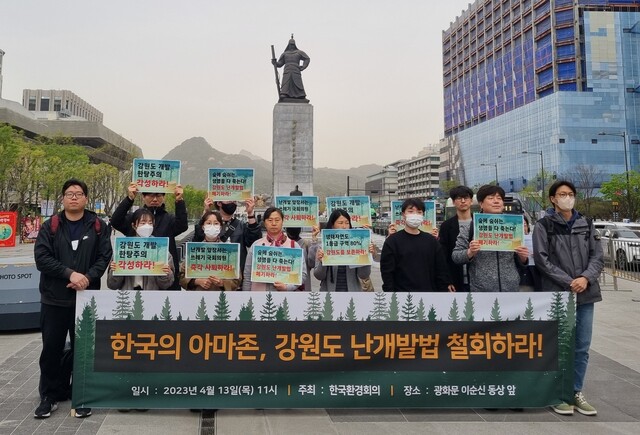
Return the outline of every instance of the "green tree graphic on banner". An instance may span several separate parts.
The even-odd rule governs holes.
[[[426,319],[426,315],[425,306],[424,302],[422,298],[420,298],[417,308],[416,312],[416,316],[418,321],[425,321]]]
[[[198,321],[206,321],[210,320],[208,315],[207,313],[207,309],[205,299],[206,298],[202,297],[198,306],[196,313],[195,319]]]
[[[173,320],[172,314],[171,311],[171,304],[168,296],[167,296],[163,305],[160,316],[159,315],[160,320],[170,321]]]
[[[286,297],[285,297],[281,305],[279,305],[276,315],[276,320],[281,321],[290,321],[289,305]]]
[[[316,291],[310,291],[309,296],[307,302],[307,307],[304,312],[305,318],[309,320],[317,320],[321,317],[321,313],[320,292]]]
[[[490,315],[490,319],[493,321],[502,321],[500,310],[500,307],[498,299],[496,298],[492,307]]]
[[[453,321],[458,321],[460,320],[459,315],[459,310],[456,297],[455,299],[454,297],[450,310],[448,318],[448,320]]]
[[[350,298],[346,313],[346,320],[349,321],[355,321],[357,320],[357,316],[356,311],[354,300],[353,298]]]
[[[90,305],[86,304],[83,309],[81,318],[79,318],[76,326],[74,351],[74,383],[73,388],[80,392],[80,396],[84,397],[87,387],[83,382],[75,381],[77,379],[85,380],[89,379],[89,374],[93,372],[94,354],[95,332],[95,316]]]
[[[468,291],[467,295],[463,312],[463,320],[470,321],[474,321],[475,308],[472,293]]]
[[[142,292],[138,289],[135,294],[131,314],[131,320],[144,320],[144,306],[142,296]]]
[[[405,302],[402,307],[402,314],[401,319],[407,321],[413,321],[417,320],[417,316],[416,307],[413,302],[413,298],[410,292],[409,294],[408,292]]]
[[[391,293],[391,299],[389,305],[389,307],[387,313],[387,320],[396,321],[400,320],[399,319],[399,306],[396,292]]]
[[[374,306],[370,314],[370,319],[375,321],[378,320],[386,320],[387,318],[388,312],[386,298],[386,293],[380,291],[375,293],[374,300]]]
[[[322,320],[327,321],[332,321],[333,319],[334,311],[333,306],[333,302],[331,296],[331,292],[326,292],[325,300],[323,306],[322,315],[321,313],[322,319]]]
[[[427,317],[428,321],[437,321],[437,314],[435,309],[433,305],[432,304],[429,310],[428,315]]]
[[[276,320],[276,316],[277,308],[273,300],[272,292],[267,292],[266,300],[260,312],[261,315],[260,320],[263,321],[269,321]]]
[[[132,311],[130,299],[128,290],[117,290],[116,307],[112,311],[112,318],[115,320],[124,320],[128,319],[132,317]]]
[[[531,298],[529,298],[523,315],[522,319],[530,321],[534,320],[534,310]]]
[[[219,294],[218,300],[215,306],[214,316],[213,320],[222,321],[226,321],[230,319],[230,314],[231,314],[228,302],[226,296],[225,291],[220,291]]]

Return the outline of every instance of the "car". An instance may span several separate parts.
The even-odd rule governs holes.
[[[631,265],[640,265],[640,237],[633,231],[624,227],[614,227],[605,229],[604,233],[601,239],[606,257],[614,263],[616,268],[625,270],[630,268]]]

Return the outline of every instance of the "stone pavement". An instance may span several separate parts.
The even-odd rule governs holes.
[[[619,291],[613,291],[613,280],[607,275],[604,282],[604,301],[596,305],[595,324],[590,364],[585,385],[585,395],[598,410],[598,417],[588,417],[577,414],[567,417],[560,416],[546,409],[529,409],[519,412],[508,410],[489,411],[480,409],[446,410],[396,409],[222,410],[204,416],[185,410],[152,410],[145,412],[120,413],[115,410],[95,409],[91,417],[80,419],[69,416],[70,402],[62,402],[49,419],[35,420],[32,413],[38,404],[38,358],[40,350],[40,335],[36,332],[0,332],[0,435],[11,434],[138,434],[212,434],[225,435],[248,434],[387,434],[462,433],[485,434],[506,433],[529,434],[602,434],[607,433],[640,434],[640,301],[640,284],[622,280],[618,281]],[[372,276],[376,289],[381,287],[378,265],[374,265]]]

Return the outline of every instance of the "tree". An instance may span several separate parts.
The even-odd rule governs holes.
[[[84,393],[86,386],[84,382],[87,374],[93,371],[94,363],[95,327],[95,318],[90,305],[85,303],[81,316],[78,320],[75,335],[75,347],[74,352],[75,356],[74,369],[74,388]]]
[[[474,313],[475,311],[473,298],[471,292],[468,292],[467,295],[463,312],[463,320],[470,321],[474,321]]]
[[[267,292],[266,300],[262,307],[260,320],[263,321],[271,321],[276,320],[276,316],[277,308],[273,300],[272,292]]]
[[[417,320],[417,316],[416,307],[413,302],[413,298],[411,293],[408,293],[405,302],[402,307],[402,313],[401,318],[405,321],[413,321]]]
[[[496,298],[493,305],[490,315],[490,319],[493,321],[500,321],[502,320],[500,311],[500,307],[499,303],[498,298]]]
[[[188,186],[184,186],[184,192],[183,196],[187,210],[188,210],[189,219],[199,219],[201,215],[202,206],[207,194],[206,190],[198,189],[190,185],[186,185]]]
[[[620,208],[621,216],[626,216],[632,221],[636,221],[639,215],[640,199],[640,191],[637,186],[640,186],[640,173],[633,171],[629,171],[629,184],[631,187],[627,198],[627,182],[626,173],[612,175],[609,181],[602,183],[600,192],[608,201],[617,202],[622,206]]]
[[[323,320],[326,321],[332,321],[333,319],[333,302],[331,296],[331,292],[326,292],[325,300],[323,306],[322,314],[321,315]]]
[[[144,309],[142,295],[141,291],[137,290],[134,297],[133,306],[131,312],[131,318],[134,320],[143,320],[144,316]]]
[[[222,321],[226,321],[230,319],[230,310],[228,302],[226,296],[225,291],[220,291],[218,300],[215,307],[214,315],[213,320]]]
[[[370,316],[371,320],[386,320],[387,318],[388,312],[386,300],[386,294],[383,292],[375,292],[374,302],[374,306],[372,312],[371,310]]]
[[[527,305],[525,309],[525,311],[522,318],[524,320],[534,320],[534,311],[532,303],[531,298],[528,298]]]
[[[198,307],[196,313],[195,319],[198,321],[208,321],[209,317],[207,313],[207,309],[205,299],[206,298],[202,297]],[[242,320],[247,320],[245,319],[239,319]]]
[[[391,299],[389,305],[387,313],[387,320],[395,321],[399,320],[399,306],[397,297],[397,293],[394,291],[391,295]]]
[[[436,321],[437,319],[437,314],[435,309],[433,305],[431,305],[427,317],[428,321]]]
[[[416,313],[416,317],[418,321],[424,321],[426,318],[426,314],[424,302],[422,298],[421,297],[417,307]]]
[[[20,148],[23,143],[13,129],[9,125],[0,125],[0,210],[10,210],[10,205],[9,194],[12,189],[8,181],[11,168],[15,165],[20,154]]]
[[[116,307],[112,311],[112,318],[115,320],[126,320],[132,313],[131,303],[129,297],[129,290],[117,290],[116,303]]]
[[[460,320],[458,307],[457,300],[458,299],[454,298],[449,313],[448,320],[453,321],[458,321]]]
[[[580,204],[577,208],[581,209],[586,215],[591,215],[591,207],[595,194],[594,194],[597,187],[601,183],[605,172],[593,165],[579,165],[574,168],[575,177],[574,178],[575,185],[580,195]]]
[[[304,312],[305,318],[309,320],[317,320],[321,315],[320,292],[316,291],[310,291],[309,296],[307,302],[307,307]]]
[[[291,320],[290,317],[289,309],[289,305],[286,296],[283,300],[282,304],[278,307],[278,311],[276,315],[276,320],[287,321]]]
[[[171,306],[170,302],[169,297],[166,297],[160,316],[160,320],[164,320],[169,321],[173,320],[173,318],[171,312]]]
[[[254,321],[255,319],[253,302],[251,296],[246,306],[242,304],[239,314],[239,320],[246,321]]]
[[[346,313],[346,320],[351,321],[356,321],[357,319],[356,314],[356,310],[354,300],[353,298],[350,298]]]

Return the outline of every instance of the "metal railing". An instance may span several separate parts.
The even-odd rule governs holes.
[[[613,277],[614,290],[618,291],[618,286],[617,279],[619,278],[640,283],[640,239],[637,241],[620,240],[613,238],[602,238],[601,241],[604,255],[605,271]]]

